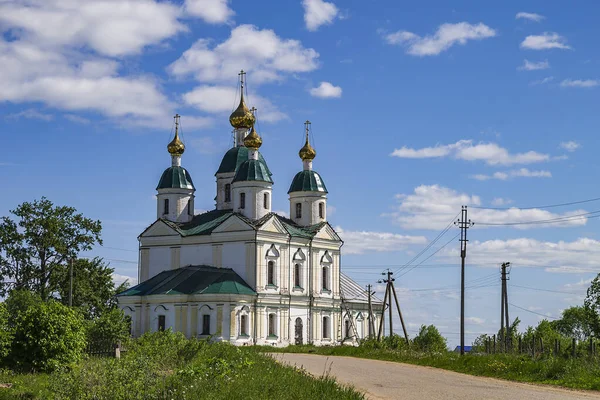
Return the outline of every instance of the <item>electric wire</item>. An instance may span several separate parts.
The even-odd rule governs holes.
[[[578,201],[548,205],[529,207],[493,207],[471,206],[468,207],[476,209],[499,210],[503,210],[518,209],[522,210],[541,209],[553,208],[567,206],[587,203],[591,202],[600,201],[600,197],[594,198]]]
[[[495,223],[490,223],[480,222],[474,221],[475,225],[484,226],[507,226],[526,225],[545,224],[558,223],[572,220],[581,219],[586,218],[584,219],[595,218],[600,217],[600,210],[596,210],[590,212],[568,216],[559,217],[550,219],[519,222]]]
[[[508,304],[511,306],[527,312],[541,316],[545,318],[548,318],[556,320],[561,319],[556,317],[546,315],[530,310],[527,309],[513,304],[511,303]]]
[[[457,233],[457,234],[442,246],[435,251],[422,261],[423,262],[424,262],[431,258],[448,245],[456,239],[460,234],[461,233]],[[413,270],[421,264],[416,264],[398,276],[398,278],[399,278],[407,274]]]

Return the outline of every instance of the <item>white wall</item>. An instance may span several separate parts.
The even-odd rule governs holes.
[[[222,247],[222,266],[226,268],[232,268],[242,279],[246,280],[247,276],[246,269],[246,253],[245,242],[233,242],[229,243],[224,243]]]
[[[149,273],[148,277],[150,278],[154,276],[163,271],[171,269],[171,251],[170,247],[164,246],[159,247],[153,247],[149,249]]]
[[[213,252],[211,244],[203,244],[197,245],[182,245],[180,249],[180,267],[191,265],[207,265],[211,266],[215,264],[213,264]]]

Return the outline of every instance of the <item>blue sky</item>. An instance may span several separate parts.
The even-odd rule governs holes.
[[[362,285],[376,282],[385,267],[396,271],[428,245],[465,205],[480,207],[513,207],[509,210],[470,209],[475,225],[469,232],[467,339],[497,330],[499,309],[499,263],[512,261],[509,301],[532,312],[511,307],[511,319],[518,315],[525,324],[535,324],[543,315],[558,316],[563,308],[582,302],[587,283],[600,271],[596,262],[600,253],[597,219],[570,217],[599,209],[600,201],[546,209],[534,207],[600,197],[593,181],[599,172],[594,145],[600,118],[597,109],[600,80],[596,20],[600,5],[588,0],[570,8],[556,2],[404,1],[307,1],[249,2],[217,0],[156,1],[152,0],[20,0],[0,3],[0,149],[1,216],[22,202],[45,196],[103,221],[105,245],[87,255],[105,257],[121,276],[136,276],[137,235],[155,219],[154,189],[161,173],[171,163],[166,151],[175,111],[182,115],[183,136],[187,149],[182,162],[194,178],[198,211],[214,207],[214,173],[232,138],[227,118],[234,105],[238,69],[247,69],[249,103],[258,107],[259,132],[265,141],[261,150],[274,174],[273,209],[288,211],[287,187],[302,164],[296,154],[302,144],[304,120],[311,120],[317,156],[314,165],[329,187],[330,221],[345,239],[343,269]],[[459,308],[458,244],[453,227],[411,266],[424,262],[396,280],[410,332],[422,324],[436,323],[454,344],[457,340]],[[507,226],[483,225],[563,218],[560,223]],[[422,261],[447,242],[434,256]]]

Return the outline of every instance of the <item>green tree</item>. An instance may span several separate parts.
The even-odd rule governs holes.
[[[13,331],[10,326],[8,321],[9,319],[8,311],[5,303],[0,303],[0,363],[1,365],[7,355],[8,355],[12,341]]]
[[[575,306],[563,310],[561,319],[551,322],[551,326],[558,332],[565,336],[576,339],[579,341],[586,340],[596,332],[598,332],[599,320],[598,314],[592,308],[583,306]]]
[[[115,344],[119,341],[125,341],[130,335],[131,319],[123,313],[123,311],[117,308],[113,308],[103,312],[101,315],[88,322],[87,337],[88,343],[94,344],[97,343],[104,343]]]
[[[418,334],[412,341],[413,346],[418,349],[422,351],[429,352],[443,352],[447,351],[447,342],[445,338],[440,334],[437,328],[433,325],[426,326],[422,325]]]
[[[10,365],[17,369],[27,371],[52,371],[62,366],[69,365],[81,359],[86,343],[86,334],[83,317],[77,310],[65,306],[54,300],[44,302],[40,301],[30,306],[23,312],[15,316],[14,336],[9,354],[7,358]]]
[[[10,212],[17,218],[17,222],[6,216],[0,220],[0,273],[4,278],[0,283],[0,295],[5,295],[12,288],[27,288],[36,292],[44,300],[49,300],[54,289],[51,285],[55,271],[62,265],[82,251],[90,250],[95,243],[102,243],[100,236],[101,223],[87,218],[77,212],[75,208],[66,206],[56,206],[43,196],[42,199],[31,202],[25,202]]]
[[[78,259],[73,262],[73,294],[72,305],[82,309],[88,319],[96,317],[104,311],[116,307],[116,302],[115,295],[120,292],[125,291],[128,285],[127,281],[115,288],[112,276],[114,269],[109,267],[101,258],[97,257],[91,260],[85,259]],[[69,301],[70,281],[70,266],[69,263],[57,266],[51,283],[62,304],[68,305]]]

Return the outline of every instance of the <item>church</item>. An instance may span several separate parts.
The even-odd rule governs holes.
[[[179,136],[179,116],[175,116],[175,134],[167,149],[171,157],[171,166],[164,171],[158,182],[156,220],[139,235],[138,284],[117,295],[119,306],[131,320],[131,334],[137,337],[147,332],[169,329],[182,332],[188,337],[204,337],[240,345],[262,345],[285,346],[291,344],[331,345],[356,342],[373,334],[381,316],[382,302],[374,298],[371,303],[364,289],[341,272],[342,240],[327,220],[327,190],[324,179],[312,168],[316,153],[309,140],[309,121],[306,125],[306,140],[299,152],[302,167],[289,184],[289,217],[271,212],[273,175],[260,151],[263,140],[255,129],[255,113],[247,107],[244,97],[244,71],[240,75],[240,102],[229,118],[234,134],[234,145],[224,155],[216,173],[216,209],[194,216],[195,189],[191,174],[181,165],[185,147]]]

